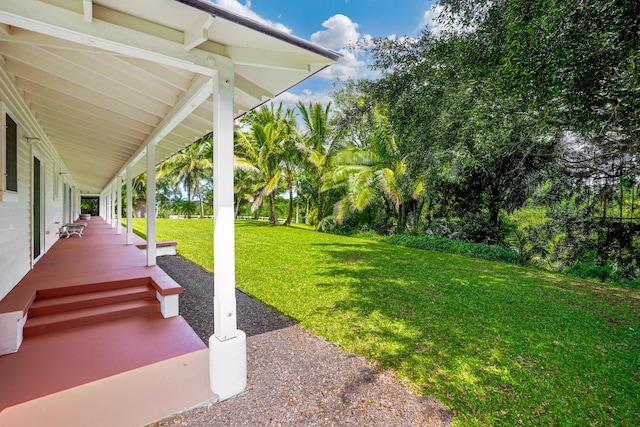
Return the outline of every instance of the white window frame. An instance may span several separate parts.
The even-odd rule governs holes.
[[[6,174],[5,170],[6,166],[6,131],[7,127],[6,118],[7,114],[16,124],[17,141],[16,154],[16,166],[18,169],[19,163],[19,125],[15,117],[6,107],[7,106],[0,101],[0,110],[1,114],[0,123],[1,127],[0,138],[0,202],[18,202],[19,199],[19,195],[18,191],[10,191],[6,190]]]
[[[57,164],[54,164],[53,171],[53,188],[52,197],[54,201],[58,199],[59,194],[60,170]]]

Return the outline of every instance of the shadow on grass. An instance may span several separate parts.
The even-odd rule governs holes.
[[[317,308],[317,315],[335,320],[344,329],[335,336],[349,349],[379,363],[382,368],[391,368],[414,384],[422,394],[434,394],[452,408],[463,425],[515,425],[523,421],[525,425],[580,425],[599,424],[632,425],[639,405],[638,331],[637,301],[620,300],[614,305],[602,287],[561,277],[541,275],[520,267],[457,256],[410,250],[375,243],[341,244],[313,244],[333,260],[317,275],[316,286],[341,297],[328,306]]]

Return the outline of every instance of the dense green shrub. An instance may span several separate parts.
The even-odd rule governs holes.
[[[605,281],[611,277],[613,272],[611,266],[607,265],[600,265],[585,261],[577,261],[572,265],[563,271],[564,273],[586,279],[589,278],[598,279],[602,281]]]
[[[517,252],[500,246],[475,243],[467,243],[439,237],[429,236],[395,235],[383,239],[384,242],[415,248],[451,253],[489,260],[500,261],[516,264],[520,264],[520,258]]]
[[[318,209],[316,208],[312,208],[314,209],[309,210],[307,217],[306,215],[305,223],[306,223],[313,226],[317,226],[318,224]]]
[[[459,231],[459,220],[444,217],[442,218],[436,218],[429,222],[425,228],[424,233],[428,236],[439,237],[451,239],[460,239],[461,235]]]
[[[459,230],[462,240],[475,243],[479,243],[502,242],[504,238],[502,231],[499,226],[490,222],[487,218],[486,214],[478,213],[469,213],[462,218],[459,225]]]

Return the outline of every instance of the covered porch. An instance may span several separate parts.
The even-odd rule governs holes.
[[[207,347],[181,316],[163,318],[155,292],[178,293],[182,289],[158,266],[145,266],[146,256],[136,246],[126,245],[126,236],[120,235],[102,218],[91,217],[82,238],[75,236],[60,239],[0,304],[0,312],[23,310],[30,315],[24,328],[25,336],[18,352],[0,357],[0,425],[25,426],[43,425],[52,426],[132,426],[143,425],[192,407],[217,401],[219,397],[210,390],[208,378],[209,355]],[[150,294],[144,292],[144,287],[151,288]]]
[[[181,362],[178,367],[198,365],[198,381],[206,381],[210,390],[196,400],[225,399],[242,392],[246,384],[246,357],[245,334],[237,328],[233,218],[233,120],[338,60],[338,54],[200,0],[3,0],[0,5],[0,164],[0,318],[0,398],[3,418],[17,413],[15,420],[29,419],[37,413],[62,416],[56,408],[60,400],[78,407],[84,394],[102,396],[101,392],[80,392],[78,388],[107,383],[116,384],[109,394],[125,397],[135,382],[120,376],[183,357],[197,357],[198,362]],[[155,208],[155,165],[209,133],[213,134],[215,240],[214,333],[207,349],[178,315],[179,287],[156,267]],[[124,206],[131,207],[132,178],[146,172],[147,213],[146,254],[139,252],[131,228],[131,209],[126,209],[128,227],[122,227]],[[83,235],[60,239],[60,227],[78,220],[82,194],[100,195],[100,217],[91,219]],[[104,307],[96,314],[95,301],[113,299],[131,316],[123,320]],[[89,314],[78,318],[52,309],[69,306]],[[139,425],[139,420],[125,417],[107,425]],[[136,351],[149,332],[146,351]],[[124,348],[135,354],[118,362]],[[141,295],[142,302],[127,300],[132,294]],[[148,405],[153,399],[141,391],[140,396]],[[100,401],[86,407],[101,411]],[[37,402],[45,411],[28,409]],[[168,377],[159,370],[155,382]],[[185,344],[167,348],[163,342]]]

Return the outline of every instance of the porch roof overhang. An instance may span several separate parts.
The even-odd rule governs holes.
[[[55,148],[61,159],[63,169],[82,193],[99,193],[131,165],[134,176],[145,171],[144,153],[148,144],[157,144],[156,153],[159,162],[182,149],[212,130],[213,106],[212,100],[213,80],[220,70],[233,71],[234,99],[234,116],[238,117],[337,61],[339,54],[222,9],[204,0],[3,0],[0,4],[0,72],[13,81],[19,92],[15,96],[23,99],[21,111],[12,112],[21,118],[26,136],[36,137]]]

